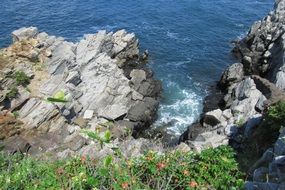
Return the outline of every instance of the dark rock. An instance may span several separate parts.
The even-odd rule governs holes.
[[[219,83],[221,88],[225,88],[233,84],[234,83],[239,82],[243,79],[244,75],[243,66],[241,63],[236,63],[232,65],[223,73],[223,74],[221,79]]]

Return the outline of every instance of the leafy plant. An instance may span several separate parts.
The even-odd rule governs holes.
[[[235,160],[235,155],[233,150],[225,145],[218,148],[205,150],[200,155],[192,152],[184,153],[177,151],[169,151],[164,154],[160,154],[150,151],[137,158],[125,158],[122,156],[116,157],[109,155],[102,159],[98,160],[83,156],[60,161],[43,161],[34,159],[26,156],[14,155],[8,156],[4,154],[0,154],[0,186],[2,190],[11,189],[105,189],[124,190],[122,189],[134,190],[138,189],[179,190],[211,189],[224,190],[238,190],[242,189],[244,182],[244,175],[238,170],[238,166]]]
[[[7,92],[6,97],[10,99],[10,100],[16,98],[18,93],[18,89],[15,87],[11,87],[13,88],[9,89],[8,94]]]
[[[268,111],[266,115],[266,120],[270,120],[281,124],[285,124],[285,102],[284,100],[277,103],[277,104],[270,107],[269,107]]]
[[[103,147],[104,143],[110,143],[111,139],[111,135],[112,137],[110,130],[106,130],[103,134],[103,135],[93,131],[84,130],[83,133],[85,134],[91,139],[95,141],[98,141],[100,144],[101,150]]]
[[[64,103],[68,102],[67,101],[65,97],[65,93],[62,91],[58,91],[53,97],[49,97],[46,99],[50,102]]]
[[[246,122],[244,118],[240,118],[239,120],[235,121],[235,123],[238,127],[242,127],[245,123]]]
[[[16,80],[16,84],[19,85],[25,86],[29,84],[30,82],[30,78],[22,71],[17,71],[13,74],[13,78]]]
[[[11,113],[13,114],[15,118],[18,118],[19,116],[19,112],[18,111],[15,111]]]

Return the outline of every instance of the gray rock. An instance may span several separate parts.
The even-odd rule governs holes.
[[[204,125],[206,125],[215,126],[223,121],[222,116],[223,112],[219,109],[217,109],[206,113],[204,117]]]
[[[285,189],[285,185],[281,185],[273,183],[268,183],[252,182],[246,182],[245,187],[246,190],[281,190]]]
[[[132,70],[130,74],[131,80],[135,86],[139,86],[142,82],[146,80],[146,74],[144,70],[141,70],[135,69],[133,70]]]
[[[243,65],[240,63],[236,63],[232,65],[223,73],[220,83],[221,84],[224,86],[228,86],[234,83],[239,82],[241,81],[244,76]]]
[[[235,136],[238,132],[238,126],[234,125],[227,125],[225,129],[224,130],[225,135],[227,135],[229,137]]]
[[[76,86],[81,82],[81,78],[79,77],[81,77],[79,72],[77,71],[70,71],[68,77],[66,79],[66,83],[71,83]]]
[[[54,75],[63,74],[65,70],[69,68],[73,68],[75,64],[75,55],[74,50],[75,46],[73,43],[67,42],[63,42],[56,46],[52,53],[53,55],[47,62],[49,73]]]
[[[253,132],[255,127],[259,125],[262,121],[263,117],[261,114],[256,114],[249,118],[245,125],[245,128],[244,133],[245,137],[250,137],[252,133]]]
[[[84,112],[83,119],[92,119],[92,118],[94,114],[94,110],[87,110]]]
[[[131,120],[132,121],[143,121],[143,122],[147,121],[151,121],[154,116],[156,112],[157,104],[158,106],[158,101],[152,98],[147,97],[142,101],[136,101],[136,102],[129,110],[127,116],[127,118]]]
[[[267,177],[269,172],[268,168],[264,167],[263,167],[256,169],[254,172],[253,176],[253,180],[257,182],[265,182],[267,181]]]
[[[261,95],[259,99],[258,100],[257,105],[256,103],[255,108],[259,111],[263,111],[265,107],[265,103],[267,99],[264,95]]]
[[[280,70],[276,75],[276,79],[275,83],[278,88],[282,90],[285,90],[285,65],[284,67],[283,65],[284,69]]]
[[[228,120],[233,117],[231,109],[227,109],[223,111],[222,116],[227,120]]]
[[[283,128],[279,137],[274,146],[274,152],[276,156],[285,155],[285,127],[284,130]]]
[[[15,42],[17,41],[26,40],[32,38],[34,38],[38,33],[38,29],[35,27],[30,27],[28,28],[24,27],[22,28],[21,28],[12,32],[13,37],[13,41]]]
[[[191,148],[185,143],[181,143],[174,149],[177,151],[183,152],[186,153],[191,151]]]
[[[76,154],[75,153],[75,152],[69,149],[67,149],[61,152],[58,152],[57,154],[57,158],[60,159],[67,159]]]
[[[83,147],[83,146],[87,144],[87,140],[83,137],[81,135],[75,134],[73,134],[69,136],[64,140],[64,143],[66,143],[68,148],[73,151],[77,151]]]

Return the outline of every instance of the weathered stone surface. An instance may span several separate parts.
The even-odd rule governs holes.
[[[222,114],[224,113],[219,109],[216,110],[214,110],[206,113],[204,117],[204,125],[207,125],[214,126],[222,122],[223,118]]]
[[[227,135],[229,137],[236,135],[238,132],[238,126],[234,125],[230,124],[232,125],[226,125],[228,126],[224,129],[225,135]]]
[[[92,119],[94,112],[93,110],[87,110],[84,112],[83,119]]]
[[[232,65],[224,72],[220,81],[220,85],[226,87],[234,83],[239,82],[243,79],[244,75],[243,66],[244,65],[240,63],[236,63]]]
[[[34,37],[39,33],[37,28],[35,27],[27,27],[29,28],[23,27],[25,28],[21,28],[17,30],[16,30],[12,33],[13,37],[13,41],[15,42],[16,41],[26,40]]]
[[[251,136],[253,131],[254,131],[254,128],[258,126],[261,123],[262,119],[263,119],[261,114],[258,114],[251,116],[247,121],[245,125],[244,134],[245,137],[249,137]]]
[[[80,75],[81,74],[77,71],[71,71],[66,79],[66,83],[71,83],[76,86],[81,82]]]
[[[13,32],[14,44],[3,50],[6,56],[14,59],[16,63],[11,63],[11,68],[4,69],[0,74],[0,86],[5,85],[5,93],[1,93],[1,104],[4,100],[9,88],[16,82],[12,79],[4,76],[13,74],[14,70],[23,70],[31,79],[31,83],[28,87],[29,91],[19,87],[17,96],[8,101],[8,106],[1,106],[1,110],[11,108],[9,111],[17,110],[19,114],[19,120],[23,122],[24,134],[17,131],[12,135],[0,136],[4,141],[14,135],[18,134],[25,137],[32,147],[29,153],[39,155],[46,153],[50,153],[57,158],[64,158],[80,152],[88,152],[93,154],[92,146],[87,145],[88,141],[78,134],[81,127],[93,130],[109,128],[114,134],[113,138],[126,138],[126,131],[131,130],[127,133],[139,134],[135,132],[150,126],[155,117],[161,90],[161,83],[154,79],[151,71],[144,67],[145,62],[139,53],[138,41],[133,33],[129,34],[124,29],[114,33],[100,30],[97,34],[89,34],[77,43],[68,42],[61,38],[38,32],[37,28],[30,28],[23,28]],[[102,155],[112,150],[110,147],[104,151],[96,150]],[[108,127],[103,123],[114,123]]]

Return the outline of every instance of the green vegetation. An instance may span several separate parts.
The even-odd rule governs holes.
[[[285,101],[281,101],[276,104],[276,105],[269,107],[268,111],[266,115],[266,118],[264,118],[268,121],[266,122],[273,122],[280,125],[285,124]]]
[[[10,100],[17,97],[18,91],[19,90],[15,87],[11,87],[13,88],[9,89],[8,94],[7,92],[6,97],[10,99]]]
[[[16,84],[19,86],[20,85],[25,86],[29,84],[30,82],[30,78],[22,71],[17,71],[13,74],[13,78],[16,80]]]
[[[107,155],[104,159],[96,160],[86,157],[75,157],[68,160],[51,162],[52,161],[41,161],[25,156],[18,155],[8,156],[0,153],[0,186],[3,190],[10,189],[102,189],[112,189],[116,190],[125,189],[133,190],[144,189],[184,189],[188,190],[201,189],[205,189],[212,187],[218,190],[229,190],[242,189],[244,178],[243,174],[239,172],[237,163],[235,162],[233,150],[225,145],[218,148],[205,150],[200,155],[192,152],[187,153],[177,152],[169,152],[163,155],[153,152],[148,152],[139,158],[129,159],[123,157],[119,150],[116,156]]]
[[[13,112],[12,113],[15,118],[17,118],[19,117],[19,112],[18,111],[15,111]]]
[[[48,97],[47,100],[48,102],[61,103],[66,103],[67,101],[65,97],[65,93],[63,91],[59,91],[52,97]]]
[[[87,135],[90,139],[94,141],[98,141],[102,150],[104,143],[109,143],[111,140],[111,134],[110,130],[106,130],[101,136],[100,134],[96,132],[90,131],[89,131],[86,130],[82,132]]]
[[[245,171],[249,169],[262,155],[267,149],[273,146],[273,145],[276,141],[280,133],[279,134],[280,129],[285,123],[285,101],[280,101],[274,105],[270,106],[264,115],[264,119],[260,125],[255,129],[253,134],[249,139],[245,140],[244,144],[247,148],[241,153],[239,155],[238,161],[240,165],[240,168]]]
[[[235,123],[238,127],[242,127],[246,122],[244,118],[240,118],[239,120],[235,121]]]

